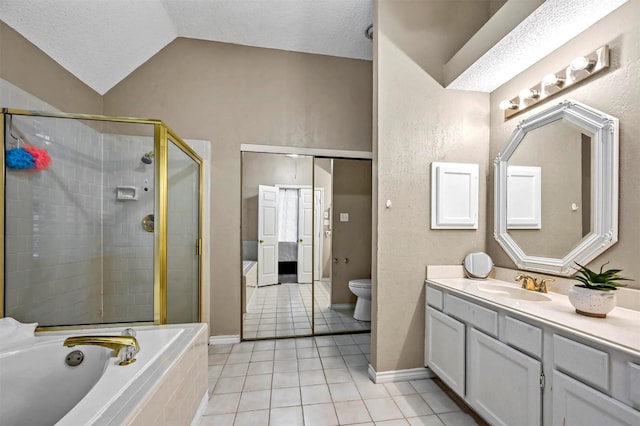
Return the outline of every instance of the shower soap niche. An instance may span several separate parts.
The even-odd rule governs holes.
[[[116,186],[116,200],[126,200],[128,201],[133,200],[138,200],[138,188],[134,186]]]

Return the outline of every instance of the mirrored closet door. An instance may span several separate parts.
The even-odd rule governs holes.
[[[371,262],[371,160],[345,160],[290,154],[242,152],[242,338],[250,339],[297,336],[366,330],[370,330],[370,318],[353,318],[357,297],[349,289],[349,280],[357,278],[366,279],[370,277]],[[333,209],[336,199],[339,210]],[[334,179],[334,168],[338,175]],[[336,237],[334,227],[339,231]]]

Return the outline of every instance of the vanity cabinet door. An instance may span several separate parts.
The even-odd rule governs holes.
[[[640,425],[640,412],[564,374],[553,370],[553,406],[552,417],[554,426],[635,426]]]
[[[492,425],[541,425],[541,390],[540,386],[541,366],[540,362],[472,328],[469,333],[469,357],[467,365],[467,379],[468,401],[477,412]]]
[[[426,314],[427,329],[426,348],[426,356],[427,366],[442,380],[460,396],[464,398],[465,382],[465,325],[430,307],[427,307]]]

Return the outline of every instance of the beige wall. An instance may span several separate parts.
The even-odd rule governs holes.
[[[240,234],[241,201],[240,194],[240,144],[244,143],[369,151],[371,147],[371,62],[178,38],[140,67],[104,96],[104,114],[162,118],[183,138],[212,140],[212,235],[211,264],[212,274],[210,331],[212,335],[239,335],[241,311]]]
[[[372,188],[371,179],[371,162],[367,160],[357,160],[335,159],[333,163],[333,234],[332,255],[339,259],[339,263],[333,265],[331,281],[331,304],[344,304],[356,302],[356,296],[348,289],[348,283],[350,279],[371,278],[371,235],[372,231],[371,220],[371,192]],[[340,213],[349,213],[349,222],[340,222]],[[343,262],[345,258],[349,259],[348,263]]]
[[[424,341],[424,291],[425,267],[429,264],[459,264],[469,251],[484,250],[486,237],[484,202],[479,202],[479,230],[430,230],[430,163],[434,161],[480,163],[480,201],[486,198],[485,176],[488,172],[489,110],[487,94],[445,90],[430,73],[429,69],[440,69],[478,27],[468,22],[480,18],[480,11],[473,6],[479,2],[467,2],[453,14],[448,8],[451,2],[439,2],[378,0],[375,4],[374,80],[376,84],[374,106],[374,182],[373,315],[372,364],[376,372],[423,367]],[[406,23],[413,22],[413,15],[422,17],[416,28],[407,28]],[[436,42],[441,44],[436,51],[428,49]],[[392,200],[391,208],[384,207],[387,200]]]
[[[32,95],[64,112],[75,113],[102,114],[102,98],[99,94],[83,83],[6,24],[0,20],[0,77],[28,92]],[[0,105],[0,107],[9,107],[12,105]]]
[[[640,209],[640,170],[637,166],[640,161],[640,146],[637,141],[640,130],[640,107],[638,101],[640,97],[640,81],[638,77],[640,70],[640,0],[631,0],[583,33],[496,90],[491,95],[491,146],[490,155],[493,159],[520,120],[568,98],[581,102],[620,119],[619,220],[619,242],[595,260],[589,266],[598,267],[606,261],[610,261],[609,267],[623,269],[623,275],[636,279],[629,283],[629,287],[640,288],[640,264],[637,260],[637,255],[640,251],[640,221],[637,216]],[[611,64],[610,69],[550,100],[505,122],[502,113],[497,107],[500,100],[513,98],[522,88],[530,87],[537,83],[543,75],[563,68],[576,56],[585,54],[606,43],[611,47]],[[487,251],[498,266],[513,268],[514,264],[493,239],[493,194],[489,192],[488,202]],[[487,187],[493,187],[492,177]]]

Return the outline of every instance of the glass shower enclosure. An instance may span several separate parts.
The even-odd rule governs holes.
[[[201,215],[202,161],[195,151],[160,120],[40,112],[2,109],[0,139],[3,143],[0,206],[4,212],[0,219],[2,273],[0,277],[0,317],[12,317],[21,322],[38,322],[41,327],[51,327],[131,323],[178,323],[201,321]]]

